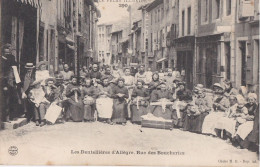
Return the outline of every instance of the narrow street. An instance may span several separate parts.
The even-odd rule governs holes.
[[[100,122],[90,123],[75,123],[69,122],[64,124],[58,124],[54,126],[35,127],[35,124],[30,123],[16,130],[6,130],[0,132],[0,153],[1,155],[0,162],[6,164],[11,164],[15,161],[17,163],[34,165],[41,164],[49,165],[53,164],[66,165],[82,165],[111,165],[115,164],[120,165],[143,165],[165,165],[169,164],[182,165],[191,165],[200,162],[200,165],[206,164],[209,165],[230,165],[255,166],[254,161],[258,163],[257,158],[257,154],[246,149],[238,149],[228,144],[226,144],[224,140],[204,135],[187,132],[182,131],[178,129],[168,130],[142,128],[138,125],[128,124],[124,127],[120,125],[108,125]],[[18,154],[14,156],[8,155],[8,148],[15,145],[18,149]],[[148,154],[154,152],[156,155]],[[98,153],[94,151],[104,151]],[[103,154],[101,159],[100,153]],[[81,150],[84,150],[83,155]]]

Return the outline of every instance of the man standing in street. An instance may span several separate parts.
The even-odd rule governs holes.
[[[35,79],[35,74],[33,74],[33,69],[36,67],[32,64],[34,63],[26,63],[25,67],[26,71],[26,73],[22,82],[21,92],[22,96],[22,102],[23,104],[25,117],[26,117],[29,122],[32,117],[33,117],[33,114],[34,104],[29,100],[28,95],[31,89],[31,86]]]
[[[15,56],[11,54],[11,44],[5,44],[2,49],[1,64],[1,72],[0,76],[1,78],[2,86],[1,88],[3,92],[2,93],[1,98],[3,98],[1,101],[1,107],[3,104],[3,111],[2,109],[4,121],[8,122],[11,120],[15,120],[17,119],[19,115],[18,111],[19,107],[18,105],[21,104],[21,100],[18,94],[18,85],[21,81],[17,70],[17,64],[15,60]]]

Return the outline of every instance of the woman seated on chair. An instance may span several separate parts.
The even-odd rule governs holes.
[[[72,120],[76,122],[79,122],[83,120],[84,111],[83,108],[83,104],[81,96],[81,92],[78,85],[77,84],[77,78],[73,76],[71,78],[71,82],[66,88],[66,95],[68,99],[66,101],[67,105],[68,103],[68,108],[66,114],[66,119],[67,121]]]
[[[140,124],[141,122],[141,116],[146,114],[147,112],[146,110],[148,105],[148,101],[150,97],[149,98],[149,93],[147,89],[143,87],[145,83],[144,82],[143,80],[139,79],[138,78],[136,86],[133,90],[132,96],[131,113],[131,117],[132,123],[135,123]]]
[[[84,106],[84,120],[85,122],[90,121],[94,121],[95,107],[95,103],[96,99],[98,96],[98,88],[92,85],[92,80],[90,78],[86,78],[85,80],[85,84],[82,88],[82,95]]]
[[[126,119],[127,117],[127,104],[126,100],[128,97],[128,90],[124,85],[125,80],[124,79],[120,77],[117,82],[117,86],[116,86],[113,88],[112,97],[114,99],[113,103],[113,107],[112,122],[111,124],[118,123],[125,125],[127,121]]]
[[[172,119],[172,111],[171,102],[173,102],[173,96],[171,92],[167,90],[166,84],[165,82],[161,82],[159,86],[159,90],[155,90],[152,92],[150,102],[151,102],[150,105],[154,105],[156,107],[152,108],[150,109],[152,109],[151,113],[155,116],[157,117],[161,117],[168,120]],[[159,103],[154,103],[157,102]]]
[[[102,80],[102,85],[98,85],[98,89],[99,89],[98,93],[98,97],[96,100],[96,106],[98,114],[99,121],[105,121],[110,124],[111,124],[111,118],[113,110],[113,99],[111,98],[112,92],[112,88],[110,84],[109,79],[107,76],[103,76],[101,80]]]

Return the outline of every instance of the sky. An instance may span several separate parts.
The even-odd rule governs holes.
[[[101,18],[99,18],[99,22],[98,24],[115,22],[120,20],[129,18],[129,14],[127,10],[128,6],[130,5],[134,7],[141,6],[139,5],[145,4],[152,1],[153,0],[98,0],[100,1],[96,4],[101,13]],[[141,13],[141,11],[137,11],[137,10],[135,11]]]

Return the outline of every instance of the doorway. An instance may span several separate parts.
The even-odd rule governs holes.
[[[240,53],[241,57],[241,84],[242,86],[246,86],[246,41],[240,41],[239,44]]]

